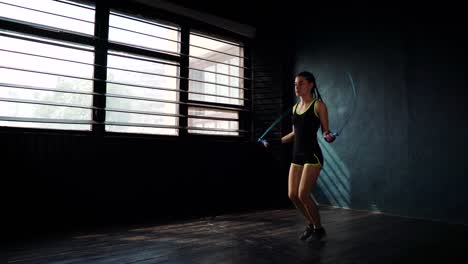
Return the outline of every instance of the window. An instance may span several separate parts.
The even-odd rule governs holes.
[[[20,33],[16,33],[6,29],[0,28],[0,102],[0,126],[9,126],[59,129],[80,130],[91,130],[92,117],[91,113],[92,107],[94,47],[88,45],[73,43]],[[87,34],[94,34],[94,10],[91,6],[77,5],[69,5],[65,3],[48,0],[34,1],[22,1],[0,0],[0,16],[27,26],[53,27],[62,26],[61,29],[71,30]]]
[[[106,130],[117,132],[178,135],[178,114],[179,66],[178,57],[180,49],[180,29],[167,23],[157,23],[153,21],[140,19],[111,11],[109,25],[109,42],[119,44],[114,51],[109,49],[107,59],[107,86],[106,109]],[[147,55],[140,55],[130,52],[121,52],[116,49],[133,48],[133,52],[144,53]],[[166,53],[174,54],[173,61],[163,59]]]
[[[241,45],[237,43],[232,43],[193,32],[190,35],[190,59],[189,65],[190,69],[189,96],[189,100],[199,101],[208,106],[213,106],[221,104],[226,105],[231,105],[235,107],[244,106],[244,88],[243,75],[244,71],[243,62],[243,49]],[[188,121],[191,133],[213,134],[228,135],[239,135],[239,111],[233,110],[211,110],[206,108],[194,107],[189,107],[189,119]],[[205,117],[213,117],[210,119],[200,119]]]
[[[180,50],[180,30],[178,26],[167,23],[160,23],[150,20],[142,19],[116,12],[111,12],[109,20],[109,41],[123,43],[133,45],[137,47],[152,49],[153,50],[166,51],[178,54]]]
[[[21,22],[28,23],[41,28],[47,27],[77,32],[89,35],[94,35],[94,29],[95,11],[92,6],[84,5],[66,1],[40,0],[0,0],[0,16]]]
[[[129,14],[121,10],[113,9],[97,2],[97,6],[80,1],[57,0],[0,0],[0,126],[89,131],[96,133],[121,133],[171,135],[201,134],[231,136],[245,136],[248,131],[241,121],[248,110],[247,90],[245,86],[245,51],[242,43],[185,28],[177,23],[177,17],[170,22]]]

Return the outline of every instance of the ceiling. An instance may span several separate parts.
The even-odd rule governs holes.
[[[270,15],[277,5],[278,4],[269,4],[263,7],[264,3],[260,4],[260,1],[246,0],[219,1],[205,0],[192,1],[184,0],[171,0],[168,2],[175,4],[191,9],[232,20],[242,24],[246,24],[255,27],[262,23],[262,21]]]

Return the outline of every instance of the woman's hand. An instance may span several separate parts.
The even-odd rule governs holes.
[[[265,148],[268,148],[269,144],[268,141],[265,140],[265,139],[261,139],[263,140],[260,140],[260,144],[261,142]]]
[[[336,138],[335,134],[329,131],[328,131],[324,133],[323,132],[324,138],[328,143],[332,143]]]

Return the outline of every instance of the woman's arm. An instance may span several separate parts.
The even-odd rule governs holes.
[[[294,137],[294,126],[292,129],[292,133],[291,131],[290,133],[286,135],[281,138],[281,143],[288,143],[293,141]]]
[[[322,134],[327,140],[327,142],[331,142],[334,141],[335,137],[331,134],[329,127],[328,112],[328,108],[327,110],[326,104],[321,101],[317,101],[317,106],[316,104],[317,109],[317,113],[318,113],[321,124]]]

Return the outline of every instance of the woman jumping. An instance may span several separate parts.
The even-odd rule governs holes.
[[[329,143],[333,142],[336,137],[329,129],[328,118],[328,110],[318,91],[316,81],[313,74],[305,71],[296,75],[295,80],[295,94],[300,97],[300,102],[293,106],[292,126],[292,132],[281,138],[281,143],[286,143],[293,142],[293,155],[288,177],[288,196],[298,210],[304,215],[308,222],[305,230],[299,238],[308,242],[321,240],[327,234],[321,223],[320,217],[317,206],[310,196],[312,189],[316,182],[320,172],[323,167],[323,155],[316,136],[319,128],[321,126],[323,138]]]

